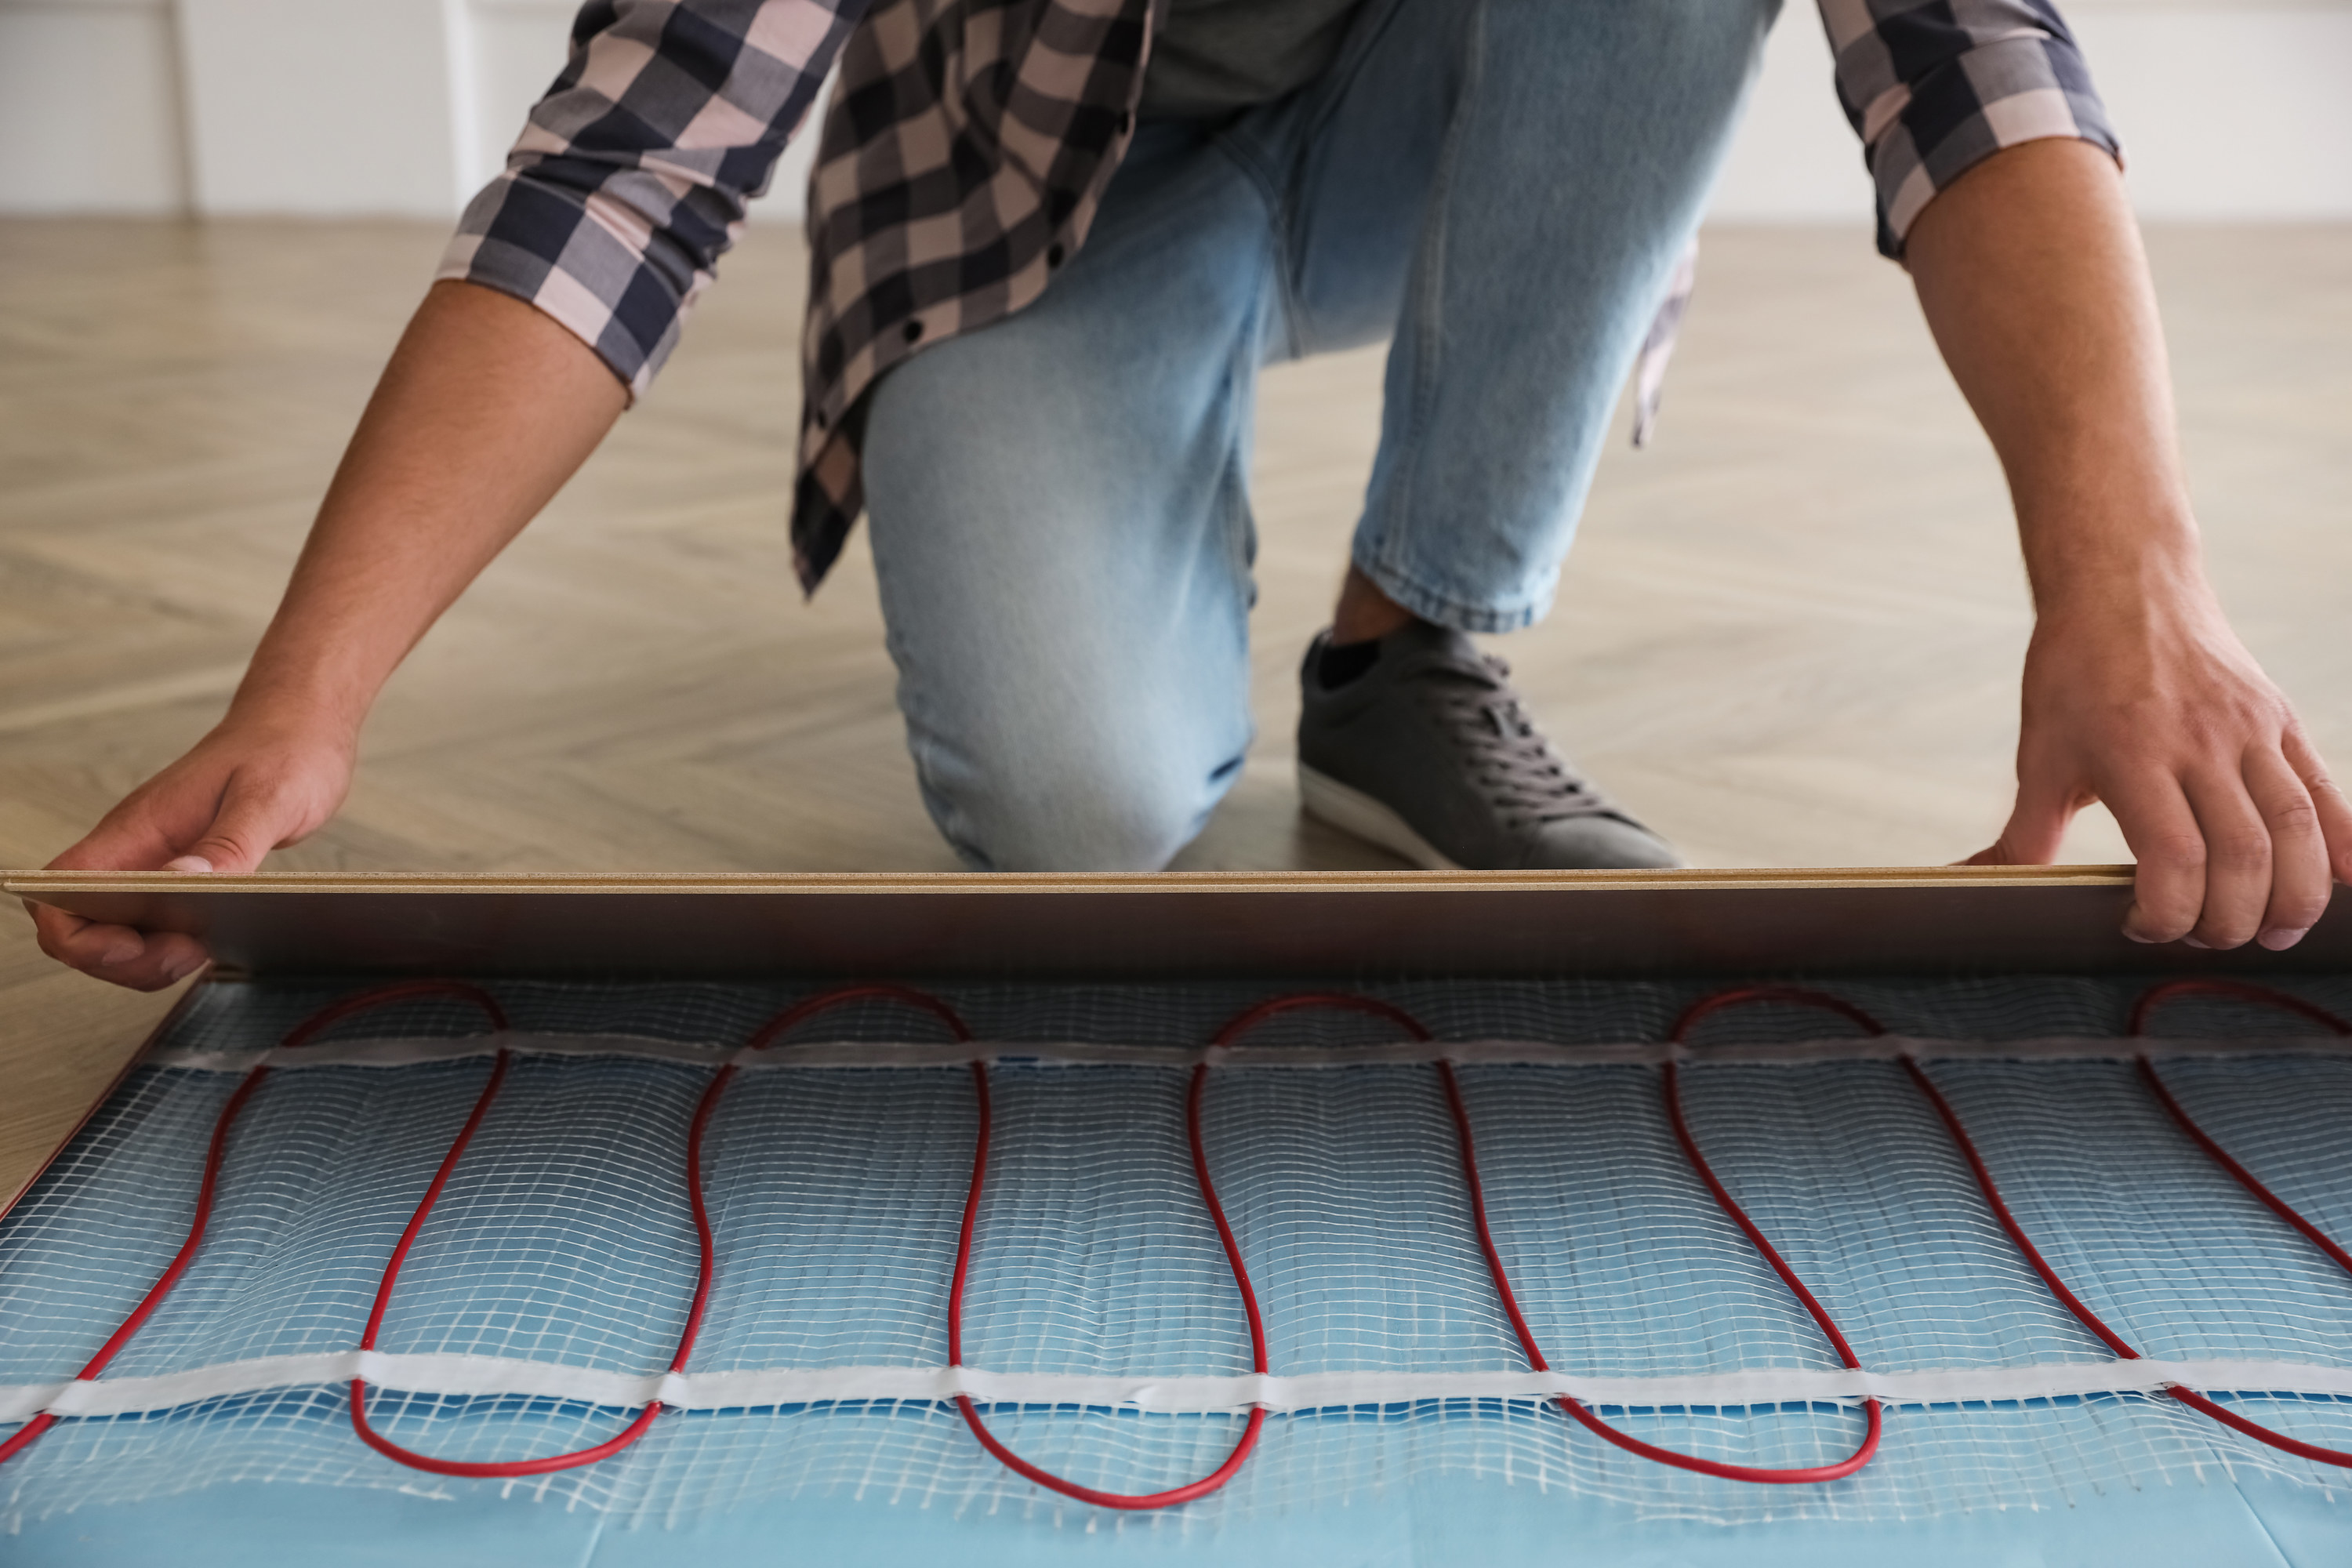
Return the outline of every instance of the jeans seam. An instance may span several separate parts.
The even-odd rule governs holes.
[[[1267,259],[1282,300],[1281,323],[1288,358],[1303,357],[1304,348],[1296,325],[1301,316],[1286,261],[1286,203],[1269,169],[1234,137],[1220,133],[1211,138],[1209,145],[1242,173],[1256,192],[1266,211],[1268,222]],[[1264,353],[1265,331],[1262,321],[1258,333],[1257,362],[1265,363]]]

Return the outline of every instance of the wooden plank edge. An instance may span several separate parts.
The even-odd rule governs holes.
[[[68,871],[0,871],[0,890],[24,899],[78,893],[205,893],[709,895],[1168,893],[1538,890],[1784,889],[2011,886],[2116,887],[2132,883],[2131,866],[1697,868],[1531,872],[1371,871],[1127,874],[816,872],[629,873],[268,873],[242,875]]]

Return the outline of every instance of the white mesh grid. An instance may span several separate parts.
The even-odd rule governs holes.
[[[2352,1359],[2352,1278],[2276,1217],[2189,1142],[2125,1063],[2041,1063],[2030,1084],[1983,1063],[1937,1064],[1937,1082],[1972,1128],[1998,1129],[1998,1138],[1979,1137],[1987,1162],[2021,1222],[2087,1305],[2145,1354],[2226,1358],[2290,1349],[2295,1357],[2336,1365]],[[2291,1098],[2272,1102],[2266,1123],[2305,1140],[2323,1130],[2291,1083],[2278,1083]],[[2269,1137],[2251,1129],[2250,1150],[2269,1155]]]
[[[1742,976],[1673,980],[1432,981],[1349,985],[1407,1009],[1442,1038],[1601,1043],[1660,1038],[1687,1003]],[[992,1041],[1099,1040],[1196,1046],[1245,1006],[1298,985],[1253,981],[1144,984],[953,984],[930,987],[953,1004],[981,1038]],[[1956,982],[1839,981],[1834,989],[1897,1034],[1964,1040],[2118,1035],[2145,979],[2029,975]],[[810,989],[805,984],[680,983],[614,984],[501,981],[494,988],[518,1029],[533,1032],[616,1034],[698,1042],[740,1041],[761,1022]],[[316,1008],[360,988],[365,981],[216,985],[175,1032],[173,1044],[189,1048],[270,1043]],[[2167,1004],[2154,1023],[2159,1035],[2305,1036],[2311,1026],[2277,1011],[2196,996]],[[433,1000],[389,1006],[345,1022],[324,1037],[467,1034],[481,1027],[478,1012],[458,1001]],[[936,1024],[887,1003],[862,1002],[829,1011],[799,1038],[873,1041],[940,1037]],[[1764,1004],[1709,1020],[1699,1039],[1800,1041],[1842,1026],[1815,1009]],[[1286,1014],[1252,1032],[1253,1042],[1305,1044],[1393,1037],[1375,1021],[1344,1013]],[[2296,977],[2284,986],[2341,1016],[2352,1016],[2352,977]]]
[[[1832,1487],[1759,1489],[1667,1469],[1604,1446],[1536,1400],[1446,1397],[1282,1413],[1234,1486],[1142,1530],[1335,1504],[1434,1472],[1605,1495],[1659,1516],[1908,1518],[1960,1509],[2058,1506],[2088,1488],[2193,1484],[2251,1469],[2330,1487],[2341,1475],[2244,1441],[2159,1395],[1898,1405],[1875,1463]],[[647,1375],[666,1365],[693,1288],[682,1142],[709,1065],[525,1052],[402,1276],[381,1348]],[[954,1066],[748,1072],[733,1082],[705,1147],[721,1267],[693,1372],[937,1367],[974,1119],[969,1072]],[[483,1487],[660,1521],[812,1490],[946,1510],[1085,1510],[1004,1471],[939,1399],[857,1400],[673,1413],[616,1459],[523,1482],[446,1481],[391,1464],[356,1443],[341,1384],[317,1381],[62,1423],[0,1473],[0,1513],[26,1516],[254,1478],[457,1492]],[[1220,1068],[1206,1102],[1210,1159],[1265,1311],[1276,1373],[1503,1373],[1524,1366],[1478,1256],[1433,1067]],[[1713,1064],[1684,1068],[1687,1113],[1716,1169],[1832,1310],[1874,1373],[2100,1364],[2111,1360],[2017,1258],[1898,1063]],[[1668,1133],[1654,1066],[1463,1066],[1496,1239],[1549,1359],[1566,1373],[1630,1378],[1836,1367],[1821,1335],[1696,1183]],[[1248,1338],[1182,1139],[1182,1067],[994,1067],[995,1141],[966,1313],[966,1361],[994,1373],[1206,1378],[1247,1371]],[[2352,1366],[2352,1283],[2197,1153],[2117,1060],[1934,1062],[2021,1219],[2074,1287],[2151,1355]],[[391,1068],[331,1066],[274,1073],[238,1124],[208,1245],[180,1289],[106,1374],[111,1380],[352,1350],[388,1251],[490,1068],[477,1057]],[[0,1386],[68,1377],[145,1289],[182,1237],[207,1132],[234,1074],[152,1068],[134,1077],[0,1231]],[[2166,1079],[2218,1137],[2322,1226],[2347,1235],[2352,1177],[2330,1153],[2352,1097],[2352,1058],[2240,1055],[2168,1059]],[[991,1426],[1026,1458],[1089,1485],[1143,1491],[1193,1479],[1223,1460],[1241,1415],[994,1406]],[[1268,987],[1004,988],[948,992],[986,1040],[1192,1046]],[[1461,984],[1384,988],[1448,1037],[1570,1041],[1654,1038],[1696,985]],[[369,1413],[393,1439],[447,1458],[518,1459],[602,1441],[632,1411],[546,1397],[373,1389]],[[500,986],[519,1027],[706,1042],[712,1066],[787,994],[751,986]],[[1919,1035],[2112,1035],[2130,989],[2103,981],[1838,987],[1895,1026]],[[1820,1463],[1853,1447],[1859,1413],[1826,1401],[1801,1406],[1608,1411],[1637,1436],[1740,1464]],[[341,989],[226,988],[171,1044],[213,1049],[263,1044]],[[2352,1400],[2283,1394],[2238,1405],[2309,1441],[2352,1447]],[[903,1008],[864,1005],[827,1015],[796,1040],[938,1038]],[[1375,1020],[1307,1013],[1272,1021],[1251,1045],[1305,1046],[1390,1038]],[[1702,1041],[1802,1039],[1824,1029],[1821,1014],[1761,1006],[1709,1023]],[[426,1003],[351,1020],[338,1037],[447,1033],[478,1026],[468,1009]],[[2158,1027],[2207,1035],[2273,1033],[2273,1015],[2201,1003],[2162,1015]],[[2343,985],[2304,988],[2340,1008]]]

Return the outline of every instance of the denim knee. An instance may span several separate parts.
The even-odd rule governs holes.
[[[1018,765],[959,769],[919,766],[925,802],[938,826],[966,864],[975,869],[1011,872],[1148,872],[1160,870],[1199,833],[1234,769],[1221,769],[1208,778],[1180,776],[1148,755],[1129,759],[1035,756]]]

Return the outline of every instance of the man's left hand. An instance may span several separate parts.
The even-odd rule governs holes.
[[[2040,864],[2053,861],[2071,817],[2094,800],[2106,803],[2138,861],[2135,900],[2123,929],[2134,941],[2230,949],[2253,940],[2273,950],[2293,947],[2326,909],[2334,881],[2352,882],[2352,805],[2328,774],[2291,706],[2240,641],[2206,593],[2187,605],[2143,600],[2084,616],[2044,611],[2026,656],[2016,806],[1998,842],[1971,858],[1975,864]]]

